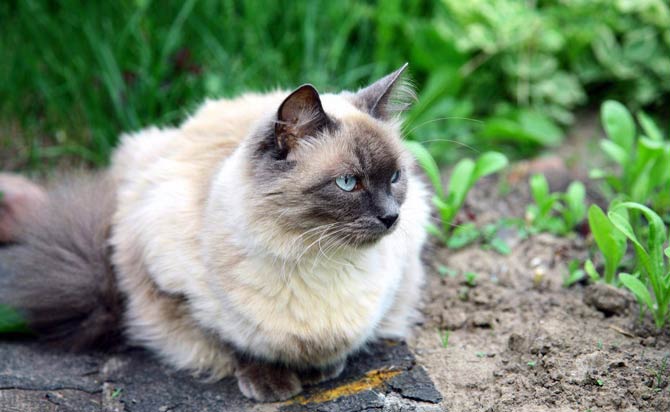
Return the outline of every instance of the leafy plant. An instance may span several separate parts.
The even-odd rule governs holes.
[[[571,260],[568,265],[568,274],[564,277],[563,286],[565,287],[569,287],[578,282],[582,280],[586,274],[585,270],[582,269],[580,260]]]
[[[590,259],[585,262],[584,271],[594,280],[602,279],[609,284],[616,284],[616,273],[627,248],[626,237],[616,227],[598,205],[591,205],[588,212],[588,219],[590,230],[601,253],[604,258],[604,276],[602,276],[596,271],[595,266]]]
[[[666,261],[670,258],[670,247],[664,248],[668,238],[667,229],[661,218],[652,209],[637,203],[628,202],[615,205],[607,215],[613,226],[633,244],[638,262],[638,272],[634,274],[621,273],[619,277],[622,284],[632,292],[651,312],[658,328],[663,327],[668,317],[668,312],[670,305],[670,262]],[[647,222],[646,233],[646,239],[642,238],[637,234],[630,216],[632,212],[643,214]],[[648,292],[650,287],[652,293]],[[638,227],[638,232],[642,231]]]
[[[509,160],[503,155],[496,152],[488,152],[484,153],[474,160],[468,158],[460,160],[453,168],[446,192],[444,191],[439,169],[434,159],[423,145],[417,142],[407,141],[406,145],[416,158],[428,177],[435,192],[432,201],[441,217],[441,227],[430,224],[427,230],[447,244],[458,226],[453,223],[462,206],[469,191],[480,178],[497,172],[507,166]],[[463,234],[463,229],[458,233],[463,236],[472,236]]]
[[[531,175],[529,182],[534,203],[528,206],[526,214],[527,219],[533,228],[537,231],[546,231],[560,235],[564,235],[572,231],[578,224],[582,222],[586,214],[585,195],[585,187],[581,182],[575,181],[570,184],[565,193],[550,193],[548,182],[544,176],[540,174]]]
[[[653,121],[643,112],[638,113],[638,121],[641,126],[643,134],[637,136],[635,122],[630,112],[621,104],[615,101],[605,101],[601,107],[601,119],[608,138],[600,141],[600,147],[607,156],[616,166],[615,170],[607,171],[596,169],[591,171],[591,176],[595,178],[602,178],[610,195],[624,201],[630,201],[647,205],[663,214],[670,212],[670,156],[670,141],[663,139],[662,133]]]

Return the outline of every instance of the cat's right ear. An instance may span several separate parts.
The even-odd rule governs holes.
[[[321,130],[329,124],[330,120],[323,109],[319,95],[316,89],[311,84],[305,84],[294,91],[283,101],[278,110],[275,126],[275,134],[278,146],[281,152],[287,153],[295,147],[299,139],[309,136],[314,136]]]

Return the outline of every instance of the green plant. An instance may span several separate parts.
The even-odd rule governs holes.
[[[18,313],[13,309],[5,305],[0,305],[0,333],[25,333],[29,331],[24,320],[19,313]]]
[[[447,190],[444,191],[439,169],[434,159],[426,148],[418,142],[409,141],[405,144],[413,154],[425,172],[431,183],[435,192],[432,200],[441,218],[441,228],[431,224],[427,227],[429,232],[440,239],[446,244],[457,227],[454,223],[457,214],[461,208],[469,191],[480,178],[497,172],[507,166],[508,162],[506,156],[496,152],[485,152],[475,160],[467,158],[459,161],[452,170]]]
[[[478,277],[477,273],[473,272],[465,272],[464,275],[466,284],[471,287],[475,287],[477,283],[477,277]]]
[[[616,166],[614,170],[606,171],[598,169],[591,170],[591,177],[600,178],[605,182],[605,188],[611,197],[615,197],[623,201],[630,201],[647,205],[663,215],[670,212],[670,156],[670,141],[664,139],[661,131],[651,119],[643,112],[639,112],[637,117],[644,134],[637,136],[635,122],[630,112],[621,104],[615,101],[605,101],[601,107],[601,120],[607,135],[607,139],[601,140],[600,145],[601,149]]]
[[[602,210],[598,205],[591,205],[588,212],[588,219],[590,230],[601,253],[604,258],[604,276],[602,276],[596,271],[595,266],[591,260],[587,260],[584,266],[584,269],[591,279],[596,281],[602,279],[609,284],[615,284],[616,280],[616,273],[627,249],[627,244],[625,236],[620,232]]]
[[[572,231],[578,224],[582,222],[586,214],[585,197],[585,187],[581,182],[575,181],[570,184],[565,193],[550,193],[548,182],[544,176],[540,174],[531,175],[529,182],[534,203],[528,206],[526,215],[531,227],[538,231],[546,231],[560,235],[564,235]]]
[[[439,330],[440,340],[443,348],[447,348],[448,346],[449,339],[450,335],[450,331],[448,330],[441,330],[440,332]]]
[[[667,320],[670,307],[670,261],[670,246],[664,249],[667,238],[667,229],[661,218],[651,209],[641,204],[630,202],[626,202],[614,206],[608,214],[611,223],[633,244],[638,262],[637,272],[633,274],[620,273],[619,278],[621,283],[633,293],[643,305],[651,311],[657,328],[662,328]],[[642,214],[648,223],[646,227],[634,227],[631,217],[632,212]],[[645,236],[640,236],[639,232],[645,232]]]
[[[583,279],[586,273],[581,267],[581,263],[578,259],[574,259],[569,262],[568,267],[568,274],[564,277],[563,284],[564,287],[569,287],[575,283]]]

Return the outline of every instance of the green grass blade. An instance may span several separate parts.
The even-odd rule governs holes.
[[[422,167],[430,181],[436,193],[439,198],[444,198],[444,194],[441,181],[439,167],[430,153],[424,146],[417,142],[413,141],[404,141],[405,145],[409,151],[413,154],[420,166]]]
[[[650,309],[653,311],[654,309],[654,304],[651,296],[647,288],[639,279],[634,276],[625,273],[621,273],[619,276],[621,283],[627,288],[643,303]]]

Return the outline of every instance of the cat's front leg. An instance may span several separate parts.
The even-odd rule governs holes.
[[[302,391],[302,385],[298,372],[279,364],[265,362],[253,359],[239,358],[235,373],[240,391],[247,397],[262,402],[269,402],[285,400],[290,398],[296,395]]]

